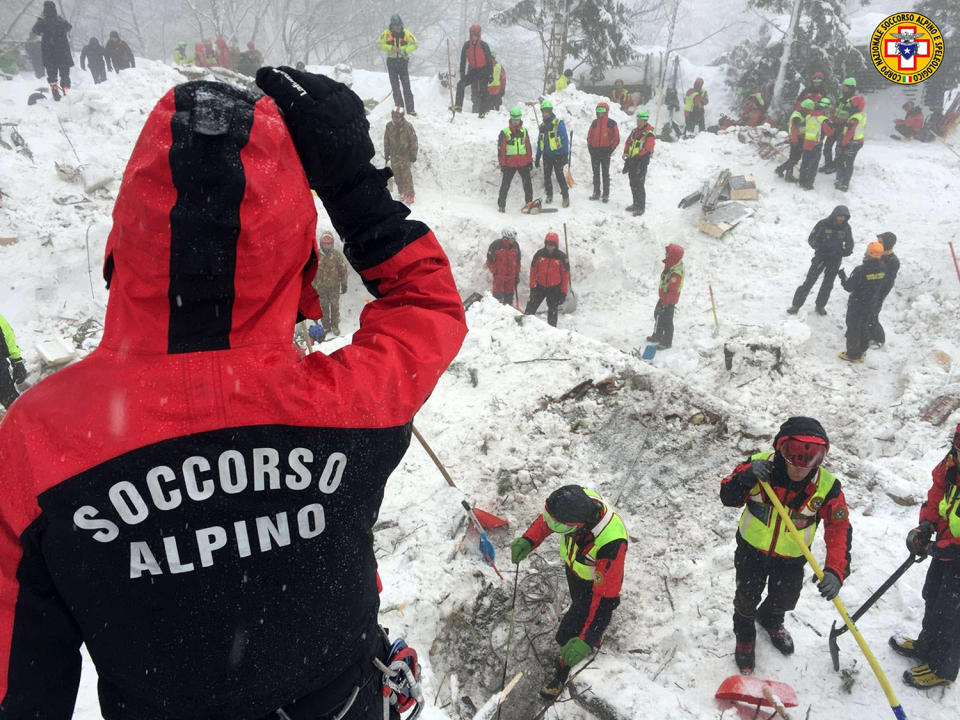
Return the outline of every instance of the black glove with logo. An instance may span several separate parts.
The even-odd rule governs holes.
[[[27,377],[27,372],[23,360],[19,358],[17,359],[11,360],[12,377],[14,384],[19,384],[25,381]]]
[[[927,555],[932,536],[936,529],[935,525],[929,521],[924,520],[918,526],[910,530],[906,538],[906,544],[908,551],[915,555]]]

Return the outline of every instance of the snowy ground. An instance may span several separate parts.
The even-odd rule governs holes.
[[[463,531],[458,492],[449,488],[416,444],[390,482],[376,539],[383,580],[383,623],[421,649],[426,696],[440,707],[426,710],[426,719],[467,718],[500,684],[512,569],[507,545],[536,515],[547,492],[570,481],[589,485],[618,503],[632,538],[624,593],[600,657],[580,677],[581,701],[558,704],[549,718],[607,717],[705,718],[722,716],[712,692],[734,669],[732,658],[733,541],[738,514],[717,501],[718,480],[751,450],[766,448],[779,423],[790,413],[820,417],[833,441],[829,465],[843,480],[854,523],[853,569],[840,597],[855,609],[905,556],[903,540],[945,445],[946,430],[918,420],[927,403],[939,394],[959,392],[958,286],[946,243],[957,236],[960,161],[938,144],[894,143],[884,122],[871,122],[849,194],[838,193],[822,174],[813,193],[780,182],[772,167],[732,133],[658,146],[648,177],[648,214],[640,220],[623,213],[630,192],[615,160],[611,204],[590,203],[589,159],[583,142],[597,99],[571,90],[553,101],[574,134],[572,206],[553,215],[522,216],[519,180],[514,181],[506,216],[496,213],[496,137],[507,117],[448,116],[449,95],[431,78],[414,78],[421,152],[414,170],[418,197],[412,214],[430,224],[448,251],[463,295],[489,287],[484,251],[506,223],[515,226],[527,262],[548,230],[567,231],[578,308],[554,329],[487,299],[470,309],[468,341],[416,422],[465,494],[479,506],[509,518],[511,529],[493,533],[506,584],[478,562],[473,535],[457,550]],[[25,97],[40,83],[24,76],[0,85],[0,122],[18,122],[34,160],[0,148],[0,237],[17,236],[20,242],[0,248],[0,308],[15,329],[33,375],[40,366],[33,346],[44,337],[73,335],[86,319],[101,320],[106,300],[99,270],[117,182],[77,205],[59,206],[52,199],[82,192],[56,176],[54,159],[77,164],[55,120],[59,117],[84,163],[119,177],[147,112],[180,75],[161,64],[146,62],[95,88],[83,73],[65,102],[27,107]],[[883,315],[889,343],[855,367],[836,359],[843,345],[845,293],[837,286],[825,318],[812,313],[812,301],[794,318],[784,312],[810,261],[806,237],[813,223],[841,203],[850,206],[857,247],[847,271],[878,232],[897,232],[903,268]],[[843,667],[857,666],[850,695],[831,668],[825,637],[836,613],[808,586],[787,625],[796,639],[797,655],[784,659],[760,639],[757,675],[791,682],[800,696],[799,718],[879,716],[889,712],[883,694],[848,634],[840,640]],[[548,541],[521,571],[521,597],[508,677],[521,668],[527,675],[504,709],[504,719],[527,717],[541,676],[532,649],[546,650],[559,604],[538,600],[542,588],[563,586],[554,544]],[[957,689],[923,694],[904,687],[898,677],[907,664],[886,649],[887,634],[920,626],[923,567],[912,570],[860,624],[911,718],[956,718]],[[755,215],[719,241],[697,232],[698,209],[679,210],[677,201],[721,168],[755,175],[761,194]],[[631,355],[650,331],[664,245],[683,244],[688,275],[677,314],[675,346],[648,365]],[[363,97],[382,98],[389,88],[383,75],[356,71],[355,87]],[[76,717],[98,718],[93,668],[88,667]],[[607,394],[595,389],[578,399],[557,400],[576,383],[614,378]],[[341,306],[347,330],[366,297],[356,281]],[[742,349],[754,342],[781,348],[782,374],[770,371],[771,358]],[[378,149],[389,112],[389,100],[369,116]],[[717,297],[721,330],[714,331],[707,284]],[[739,349],[732,372],[723,367],[723,344]],[[624,138],[634,121],[613,110]]]

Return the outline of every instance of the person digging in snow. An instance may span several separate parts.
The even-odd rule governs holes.
[[[531,145],[527,131],[523,125],[521,108],[515,107],[510,112],[508,127],[501,131],[498,137],[498,161],[502,176],[498,199],[498,209],[501,213],[505,212],[506,200],[514,175],[519,173],[523,188],[525,206],[533,200],[531,170],[533,161]]]
[[[840,359],[855,363],[861,362],[869,344],[872,319],[878,315],[880,300],[887,282],[883,259],[884,248],[880,242],[875,241],[868,244],[862,263],[848,276],[841,268],[839,275],[843,287],[849,294],[846,318],[846,350],[839,353]]]
[[[880,322],[879,317],[884,302],[892,289],[900,269],[900,262],[893,250],[897,241],[896,235],[891,232],[884,232],[877,236],[877,241],[881,243],[884,249],[882,258],[885,275],[883,284],[876,302],[875,312],[868,323],[867,334],[869,341],[879,348],[885,344],[886,338],[885,331]]]
[[[918,665],[903,673],[904,682],[916,688],[926,689],[955,682],[960,671],[960,549],[960,446],[960,423],[954,430],[950,449],[933,471],[933,483],[921,508],[919,525],[908,533],[906,543],[908,550],[915,555],[932,553],[933,559],[928,570],[922,593],[925,605],[920,635],[916,639],[891,637],[889,641],[892,648],[901,655],[919,661]]]
[[[572,668],[585,659],[602,643],[603,636],[619,603],[628,538],[624,524],[619,514],[597,493],[577,485],[566,485],[552,492],[546,500],[544,510],[524,533],[511,543],[511,559],[514,564],[520,563],[552,533],[560,534],[560,551],[564,561],[571,603],[560,623],[555,638],[560,647],[560,654],[554,661],[553,672],[539,692],[546,699],[554,699],[561,693]]]
[[[48,83],[55,100],[60,101],[61,92],[66,93],[71,88],[70,69],[74,63],[67,35],[72,28],[71,24],[58,15],[56,5],[52,0],[46,0],[43,4],[42,14],[30,32],[41,37],[41,50],[43,66],[46,70]]]
[[[654,313],[656,325],[653,334],[647,337],[648,342],[657,343],[660,349],[667,349],[671,347],[674,329],[673,320],[674,312],[684,283],[684,268],[682,260],[685,251],[680,245],[670,244],[666,246],[666,253],[663,261],[664,269],[661,274],[658,289],[658,300]]]
[[[760,485],[761,480],[768,483],[791,516],[807,547],[811,544],[821,522],[825,525],[826,558],[823,578],[818,585],[821,595],[829,601],[836,597],[849,571],[852,534],[848,509],[839,480],[821,465],[830,445],[826,432],[817,420],[806,417],[791,417],[781,426],[773,442],[774,450],[757,453],[739,465],[721,482],[720,499],[725,507],[744,507],[736,539],[735,563],[736,575],[733,621],[736,640],[735,660],[742,674],[751,674],[755,666],[756,621],[765,629],[775,648],[785,655],[794,653],[794,642],[784,623],[785,613],[795,608],[803,585],[805,559],[799,546],[783,525],[778,513]],[[764,602],[759,604],[765,587],[767,592]]]
[[[649,163],[655,148],[655,131],[649,123],[649,113],[646,109],[637,110],[637,126],[628,137],[624,145],[623,158],[625,163],[623,172],[628,175],[633,202],[625,209],[637,216],[642,216],[645,211],[645,182]]]
[[[541,104],[542,122],[538,130],[537,148],[534,165],[539,169],[542,158],[544,170],[545,203],[553,203],[553,194],[552,175],[555,175],[562,198],[562,206],[566,208],[569,204],[569,189],[562,169],[568,164],[570,151],[569,138],[564,121],[556,117],[553,112],[553,106],[551,100],[543,100]]]
[[[20,395],[15,385],[26,381],[27,372],[12,328],[4,317],[0,314],[0,405],[7,409]]]
[[[519,285],[521,269],[521,251],[516,239],[517,233],[513,227],[507,227],[502,230],[501,237],[493,242],[488,248],[486,266],[492,275],[492,295],[503,304],[513,305],[515,293]]]
[[[591,160],[593,177],[593,193],[589,199],[594,200],[602,199],[605,204],[609,200],[610,180],[609,170],[612,153],[618,147],[620,140],[618,124],[609,117],[609,103],[601,102],[595,107],[596,118],[592,123],[588,131],[587,142]]]
[[[564,304],[569,287],[570,271],[567,255],[558,249],[559,238],[556,232],[548,232],[545,237],[544,247],[537,251],[532,260],[530,270],[530,295],[524,313],[528,315],[535,314],[544,300],[547,302],[548,324],[557,327],[559,305]]]
[[[851,228],[849,224],[850,212],[846,206],[837,205],[829,216],[818,221],[808,237],[808,244],[815,251],[808,272],[802,284],[796,289],[791,305],[787,310],[787,314],[796,314],[803,305],[810,291],[822,273],[823,277],[817,296],[815,305],[817,314],[826,315],[826,306],[832,291],[843,257],[852,255],[854,245]]]
[[[345,294],[348,288],[348,263],[343,254],[334,247],[334,235],[329,232],[323,232],[320,238],[320,252],[317,258],[317,270],[313,283],[313,287],[317,292],[323,312],[323,316],[321,320],[325,333],[339,335],[340,309],[339,310],[340,295]]]
[[[389,163],[394,173],[399,199],[408,204],[413,203],[415,196],[411,165],[416,162],[419,150],[417,134],[412,124],[406,120],[404,108],[398,106],[394,108],[391,118],[385,128],[383,141],[385,161]]]
[[[379,596],[372,534],[389,476],[409,448],[411,422],[458,351],[466,332],[464,310],[446,257],[432,232],[386,191],[388,171],[376,169],[363,103],[355,93],[325,76],[264,66],[255,78],[265,97],[216,81],[193,81],[172,87],[155,105],[133,150],[117,198],[103,265],[110,295],[101,344],[84,359],[39,382],[14,403],[0,427],[0,527],[0,699],[2,717],[70,718],[75,704],[84,645],[98,671],[102,718],[374,720],[385,717],[384,674],[372,661],[393,659],[378,623]],[[311,284],[316,266],[316,218],[311,188],[323,204],[354,268],[373,294],[352,343],[329,355],[317,352],[301,358],[292,342],[298,315],[317,320],[322,312]]]

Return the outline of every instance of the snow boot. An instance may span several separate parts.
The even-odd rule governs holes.
[[[791,305],[787,310],[786,312],[791,315],[796,315],[800,308],[794,305]]]
[[[59,86],[55,84],[51,84],[50,87],[51,93],[55,101],[60,101],[61,97],[61,94]]]
[[[815,310],[818,315],[824,316],[828,315],[824,307],[820,306],[816,306]]]
[[[628,206],[624,209],[628,212],[632,212],[638,208],[635,204],[632,204]]]
[[[839,183],[839,182],[834,184],[834,188],[842,192],[847,192],[848,190],[848,185],[845,183]]]
[[[774,647],[784,655],[791,655],[794,651],[794,643],[792,637],[785,627],[782,624],[774,628],[765,628]]]
[[[836,166],[834,162],[825,163],[818,172],[826,174],[833,174],[836,170]]]
[[[596,201],[600,199],[600,193],[595,191],[589,198],[589,200],[594,201]]]
[[[798,179],[794,176],[792,168],[791,168],[786,171],[785,177],[784,175],[784,180],[789,183],[797,183]]]
[[[569,207],[570,203],[569,198],[570,197],[566,196],[562,198],[562,207],[565,208]]]
[[[738,641],[735,648],[735,661],[741,674],[746,675],[752,675],[755,668],[755,641],[740,642]]]
[[[655,335],[651,335],[646,337],[647,342],[654,343],[659,343],[659,338]]]
[[[544,199],[545,204],[551,204],[553,201],[553,195],[551,194],[547,194]]]
[[[775,170],[776,174],[783,179],[786,169],[787,168],[783,165],[779,165]]]
[[[643,208],[635,208],[633,211],[633,216],[638,217],[644,215],[645,211]]]
[[[552,677],[546,681],[539,691],[540,696],[546,700],[554,700],[561,694],[566,683],[569,673],[569,668],[563,667],[559,660],[555,661],[554,671]]]
[[[498,211],[501,213],[505,213],[505,206],[503,205],[498,205]]]
[[[863,363],[863,357],[851,357],[847,355],[845,351],[841,351],[837,356],[841,359],[847,361],[851,363]]]
[[[417,117],[417,113],[415,111],[411,110],[408,110],[406,114],[411,117]]]
[[[925,663],[915,667],[908,671],[904,671],[903,678],[906,684],[919,689],[928,689],[943,685],[950,685],[951,681],[940,677]]]
[[[912,638],[899,636],[891,636],[887,642],[893,650],[902,656],[915,659],[920,659],[920,655],[915,646],[916,640]]]
[[[608,203],[609,201],[609,197],[607,196],[603,196],[601,200],[603,204],[604,203]]]

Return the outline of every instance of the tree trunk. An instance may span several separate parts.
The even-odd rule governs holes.
[[[773,95],[770,106],[771,114],[775,121],[781,113],[781,98],[786,77],[786,71],[789,63],[796,31],[799,21],[803,0],[796,0],[794,6],[789,27],[784,40],[784,45],[776,78],[774,84]]]

